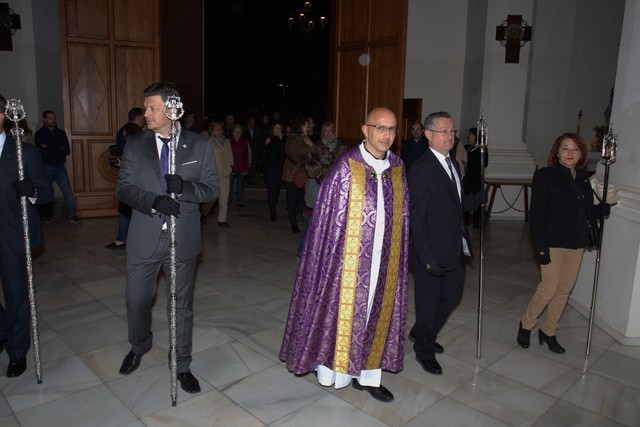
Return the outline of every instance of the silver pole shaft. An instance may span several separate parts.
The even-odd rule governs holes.
[[[592,291],[588,330],[586,349],[586,356],[589,356],[590,352],[591,343],[594,319],[595,315],[595,309],[597,294],[601,253],[601,248],[603,243],[604,225],[604,217],[599,217],[600,227],[599,238],[600,244],[597,249],[596,255],[593,286]],[[610,162],[605,162],[604,184],[602,202],[600,203],[607,203],[607,198],[608,184],[609,176]]]
[[[479,360],[481,357],[482,323],[483,309],[483,297],[484,253],[484,213],[485,205],[483,200],[480,212],[479,226],[480,234],[479,233],[480,241],[479,277],[478,309],[477,334],[477,351],[476,356]],[[485,162],[484,160],[485,146],[481,144],[480,149],[481,187],[484,192],[484,172]]]
[[[171,385],[171,394],[172,406],[177,406],[177,333],[176,328],[177,296],[177,277],[176,254],[176,217],[171,214],[169,223],[170,241],[170,311],[169,315],[170,319],[170,331]],[[175,174],[175,150],[177,146],[177,133],[175,121],[171,124],[170,137],[169,164],[169,174]],[[176,193],[170,193],[172,199],[176,200]]]
[[[21,196],[20,201],[26,264],[28,297],[30,308],[30,325],[34,351],[34,360],[36,377],[38,385],[42,383],[42,375],[39,334],[36,298],[34,288],[33,272],[28,212],[28,202],[27,197]],[[18,175],[19,180],[23,180],[25,176],[23,160],[22,143],[23,130],[19,126],[19,121],[26,117],[21,101],[14,99],[7,101],[7,116],[15,125],[12,131],[16,144]]]

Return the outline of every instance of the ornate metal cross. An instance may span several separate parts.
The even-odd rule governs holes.
[[[502,22],[502,25],[496,27],[496,40],[500,41],[501,45],[506,47],[505,56],[505,63],[519,63],[520,48],[524,46],[526,42],[531,40],[532,28],[522,19],[522,15],[508,15],[506,20]]]

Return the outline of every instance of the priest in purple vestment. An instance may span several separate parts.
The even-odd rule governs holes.
[[[393,394],[381,384],[381,370],[400,372],[403,368],[405,327],[406,323],[409,214],[408,189],[403,161],[389,150],[397,134],[397,121],[393,112],[385,108],[375,108],[370,112],[362,129],[364,140],[360,145],[349,150],[334,162],[320,188],[298,269],[280,355],[289,370],[300,376],[315,370],[320,384],[340,388],[352,384],[354,388],[369,392],[373,398],[386,402],[393,400]]]

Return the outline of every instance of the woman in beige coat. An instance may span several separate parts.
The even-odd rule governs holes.
[[[230,175],[234,164],[234,160],[229,140],[224,138],[223,130],[224,126],[222,122],[212,122],[209,128],[209,140],[211,144],[215,161],[219,189],[218,206],[218,226],[226,228],[230,228],[227,221],[228,202],[230,182]],[[206,217],[213,206],[215,202],[201,204],[202,221],[206,223]]]

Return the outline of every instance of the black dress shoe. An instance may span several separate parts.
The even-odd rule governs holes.
[[[441,354],[444,352],[444,348],[439,343],[435,342],[434,345],[434,349],[436,354]],[[416,338],[415,333],[412,331],[410,331],[409,334],[409,339],[411,342],[415,342]]]
[[[180,383],[183,390],[188,393],[197,393],[201,391],[201,389],[198,381],[193,374],[189,371],[177,374],[177,378]]]
[[[297,225],[292,225],[291,228],[292,232],[295,233],[299,233],[300,231]]]
[[[218,226],[221,227],[226,228],[230,228],[229,224],[226,222],[218,222]]]
[[[115,242],[110,243],[106,245],[105,246],[106,249],[114,250],[125,249],[126,247],[126,243],[123,242],[119,243]]]
[[[425,371],[431,374],[436,375],[440,375],[444,372],[443,371],[441,367],[435,358],[433,359],[424,360],[417,358],[418,361]]]
[[[7,368],[6,373],[6,377],[17,377],[24,373],[26,369],[26,357],[21,357],[19,358],[11,359]]]
[[[144,353],[140,354],[136,354],[131,350],[125,357],[120,368],[119,373],[122,375],[128,375],[134,372],[140,365]]]
[[[519,328],[517,336],[517,341],[519,345],[523,348],[527,349],[530,345],[530,335],[531,331],[527,330],[522,327],[522,323],[520,321],[519,326]]]
[[[389,402],[394,400],[394,396],[387,388],[382,385],[378,387],[366,386],[361,385],[355,377],[352,381],[352,385],[354,389],[367,391],[374,399],[384,402]]]
[[[545,341],[550,351],[559,354],[563,354],[566,350],[558,343],[555,335],[551,336],[546,335],[540,328],[538,332],[539,340],[539,344],[542,346]]]

